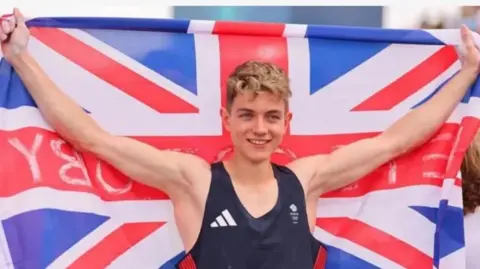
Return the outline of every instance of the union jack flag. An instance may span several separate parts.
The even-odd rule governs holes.
[[[148,19],[62,18],[39,18],[28,21],[31,32],[30,51],[57,85],[82,106],[100,125],[113,134],[132,137],[160,148],[197,154],[209,161],[218,161],[229,156],[231,146],[219,116],[219,108],[225,104],[225,80],[235,66],[251,59],[270,61],[284,68],[290,76],[293,93],[291,107],[294,117],[285,141],[275,154],[274,161],[283,164],[293,159],[313,154],[326,153],[357,140],[378,134],[399,118],[426,100],[460,69],[456,48],[460,42],[459,31],[447,30],[426,31],[302,25]],[[35,103],[10,65],[2,59],[0,66],[0,237],[0,268],[46,268],[170,268],[184,254],[168,197],[163,193],[130,180],[110,166],[91,155],[74,151],[42,118]],[[476,83],[437,135],[422,147],[389,163],[357,182],[319,198],[315,236],[328,246],[327,268],[465,268],[461,183],[458,173],[464,152],[477,129],[480,104],[480,89]]]

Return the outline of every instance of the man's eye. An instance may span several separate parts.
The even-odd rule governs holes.
[[[269,119],[274,120],[278,120],[281,118],[279,116],[275,115],[271,115],[270,117],[269,115]]]

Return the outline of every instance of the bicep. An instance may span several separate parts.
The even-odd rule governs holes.
[[[367,175],[376,169],[389,161],[399,155],[399,152],[395,150],[387,139],[381,136],[360,140],[349,145],[344,146],[326,155],[321,155],[308,157],[301,161],[297,168],[299,174],[303,176],[308,193],[314,195],[319,195],[346,186]]]
[[[209,171],[209,166],[204,160],[197,156],[174,151],[160,150],[140,141],[126,137],[113,136],[103,137],[103,140],[90,150],[98,157],[111,165],[130,178],[152,187],[160,189],[170,195],[183,189],[190,186],[193,175],[201,175]]]

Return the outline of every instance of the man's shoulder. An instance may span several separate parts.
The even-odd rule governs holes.
[[[306,193],[309,193],[309,188],[311,181],[315,176],[319,168],[324,164],[323,160],[329,156],[327,155],[312,155],[310,156],[302,157],[294,160],[286,165],[285,167],[291,171],[298,179],[302,185]]]
[[[291,163],[284,164],[280,164],[278,163],[272,162],[272,166],[273,166],[279,171],[283,173],[294,175],[296,176],[296,173],[293,169],[294,166],[291,165]]]
[[[298,176],[305,176],[312,175],[318,167],[322,164],[322,160],[326,158],[327,158],[328,155],[310,155],[312,156],[307,156],[299,158],[296,159],[287,164],[286,165],[285,167],[292,171],[294,173]]]
[[[213,164],[209,163],[204,159],[196,155],[191,155],[182,162],[182,170],[186,178],[189,183],[189,189],[195,191],[199,189],[208,189],[212,176],[212,170]]]

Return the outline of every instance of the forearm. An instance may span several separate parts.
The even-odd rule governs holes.
[[[478,73],[477,70],[467,69],[463,69],[454,77],[428,101],[410,112],[385,131],[382,136],[389,139],[394,137],[395,144],[398,149],[403,152],[424,143],[431,138],[448,119],[477,77]]]
[[[89,147],[92,138],[96,135],[103,134],[102,130],[90,116],[68,96],[60,90],[50,78],[46,74],[34,58],[28,52],[24,52],[10,61],[12,65],[24,84],[37,105],[46,121],[66,140],[77,148],[82,149]]]
[[[55,84],[46,74],[35,60],[27,52],[10,61],[39,108],[43,116],[62,137],[79,150],[92,152],[100,159],[111,165],[130,178],[152,187],[158,188],[168,193],[169,196],[181,196],[190,187],[191,179],[198,176],[203,178],[209,175],[209,165],[202,159],[193,155],[171,151],[163,151],[145,143],[130,138],[110,135],[105,131],[73,100],[59,89]]]

